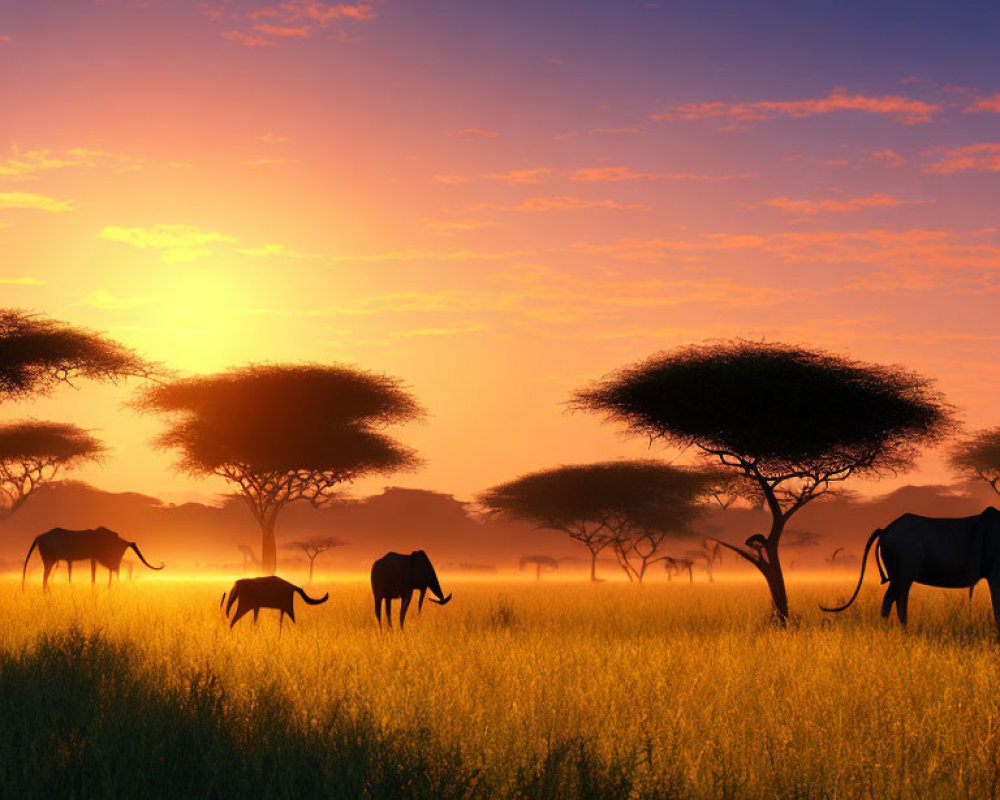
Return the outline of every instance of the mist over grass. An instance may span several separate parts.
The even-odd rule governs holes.
[[[740,583],[716,585],[456,584],[453,603],[411,614],[405,634],[378,632],[367,587],[349,583],[330,584],[331,602],[315,608],[299,606],[299,624],[279,632],[275,613],[263,612],[257,630],[246,619],[230,631],[218,608],[221,584],[149,582],[110,589],[57,585],[48,598],[35,586],[22,595],[14,584],[0,583],[0,601],[8,611],[0,631],[0,782],[9,797],[150,797],[705,798],[990,796],[996,792],[1000,677],[984,586],[970,614],[963,592],[917,589],[911,603],[912,630],[886,629],[876,614],[880,595],[870,584],[850,612],[831,617],[816,610],[816,601],[836,599],[848,585],[792,581],[792,602],[802,612],[785,632],[770,625],[764,587]]]

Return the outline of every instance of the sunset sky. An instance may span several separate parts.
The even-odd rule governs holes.
[[[565,411],[569,392],[617,367],[677,345],[738,336],[822,347],[865,360],[903,364],[934,378],[971,428],[1000,425],[1000,4],[980,2],[513,0],[396,0],[345,4],[291,0],[0,0],[0,302],[103,331],[182,372],[208,372],[251,361],[343,362],[401,377],[429,412],[426,422],[396,431],[427,460],[422,471],[358,484],[356,493],[392,484],[440,490],[464,497],[523,472],[558,464],[649,454],[644,442],[623,440],[597,419]],[[177,476],[170,456],[149,451],[159,422],[122,408],[133,388],[84,385],[39,402],[4,405],[0,417],[66,420],[95,430],[113,450],[104,464],[74,473],[104,489],[141,491],[172,499],[209,496],[227,486]],[[951,480],[938,456],[929,455],[909,482]]]

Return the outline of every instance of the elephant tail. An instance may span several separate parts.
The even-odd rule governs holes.
[[[866,564],[870,549],[883,532],[883,529],[876,529],[872,534],[866,544],[862,558],[860,575],[857,585],[851,598],[844,604],[838,607],[830,608],[820,605],[821,610],[828,612],[839,612],[848,608],[854,601],[858,595],[863,582]],[[878,554],[876,549],[876,560],[878,563]],[[880,573],[882,572],[880,566]]]
[[[27,565],[32,553],[35,549],[37,545],[39,536],[36,536],[32,543],[26,556],[22,572],[22,592],[24,591],[26,576],[26,571]]]
[[[226,598],[227,592],[224,591],[220,600],[219,609],[222,610]]]
[[[294,590],[300,595],[305,602],[311,605],[318,605],[327,601],[329,597],[328,591],[322,598],[315,599],[308,596],[303,589],[297,586],[293,586]]]
[[[228,619],[233,604],[238,600],[240,586],[238,581],[229,592],[229,598],[225,608],[225,615]],[[223,595],[223,600],[225,597],[225,592]]]
[[[137,555],[144,565],[151,569],[156,570],[162,570],[164,566],[162,563],[160,566],[154,566],[147,561],[146,560],[140,551],[135,542],[130,542],[129,547],[134,550]]]

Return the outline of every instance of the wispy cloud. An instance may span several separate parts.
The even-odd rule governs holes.
[[[494,221],[470,218],[458,219],[443,219],[425,218],[421,220],[425,229],[438,234],[447,235],[495,227],[500,223]]]
[[[321,258],[322,256],[303,253],[289,248],[282,244],[274,243],[268,243],[258,247],[248,248],[239,248],[235,251],[240,254],[255,258],[283,257],[290,258]]]
[[[935,159],[927,162],[922,166],[925,172],[940,174],[951,174],[969,171],[1000,171],[1000,141],[974,144],[955,148],[939,148],[924,154],[931,156]]]
[[[870,208],[888,208],[930,202],[925,200],[907,200],[885,194],[872,194],[866,196],[847,198],[826,198],[818,200],[783,197],[775,197],[755,203],[745,204],[747,208],[769,207],[788,214],[814,216],[823,213],[837,213],[852,212]]]
[[[541,167],[534,168],[515,170],[503,173],[496,173],[488,174],[484,176],[489,179],[503,182],[511,185],[530,184],[535,184],[540,183],[555,172],[552,168]]]
[[[973,104],[964,110],[970,113],[990,112],[1000,113],[1000,92],[990,96],[977,98]]]
[[[585,182],[616,182],[642,180],[699,181],[723,181],[753,177],[753,173],[729,174],[717,174],[689,172],[649,172],[637,171],[627,166],[614,166],[610,167],[584,168],[571,171],[565,175],[570,181]]]
[[[19,192],[11,192],[9,193],[0,193],[0,209],[32,209],[53,212],[67,211],[72,209],[71,201],[63,201],[43,195]]]
[[[648,206],[638,203],[623,203],[610,199],[590,199],[572,195],[561,195],[557,196],[542,196],[529,198],[519,203],[512,204],[481,203],[464,210],[471,211],[488,210],[522,212],[545,212],[594,209],[629,210],[648,210]]]
[[[89,168],[106,167],[119,171],[129,171],[139,169],[145,164],[143,159],[86,148],[74,148],[57,153],[48,149],[24,150],[12,146],[8,155],[0,160],[0,176],[27,177],[40,172],[75,167],[85,167]]]
[[[344,25],[376,19],[375,3],[328,3],[317,0],[286,0],[268,5],[223,1],[222,3],[205,2],[201,4],[202,14],[215,22],[225,22],[235,26],[221,32],[223,38],[248,47],[272,47],[280,42],[306,39],[318,33],[344,40],[350,38]]]
[[[915,124],[929,122],[940,109],[939,105],[899,95],[887,95],[875,96],[858,92],[850,94],[846,89],[837,87],[824,97],[787,101],[724,102],[720,101],[687,104],[678,106],[650,115],[651,119],[659,121],[679,119],[696,120],[723,118],[735,122],[753,122],[782,116],[801,117],[850,111],[880,115],[895,119],[905,124]]]
[[[132,309],[155,302],[155,298],[147,297],[118,297],[105,289],[99,289],[88,293],[81,301],[81,304],[107,310],[127,310]]]
[[[464,128],[454,132],[454,135],[463,138],[495,138],[499,136],[498,132],[492,130],[481,128]]]
[[[15,285],[38,286],[45,285],[46,281],[28,276],[23,277],[0,278],[0,284],[7,285]]]
[[[116,226],[107,226],[98,234],[100,238],[111,241],[124,243],[142,249],[152,249],[160,251],[162,260],[167,263],[178,262],[187,262],[212,255],[213,251],[207,245],[218,243],[236,243],[235,237],[215,232],[203,231],[194,225],[174,224],[156,224],[148,228],[128,228]]]

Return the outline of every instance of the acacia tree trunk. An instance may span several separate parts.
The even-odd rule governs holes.
[[[788,598],[778,552],[778,548],[785,521],[781,516],[773,520],[771,530],[767,538],[767,543],[764,551],[766,558],[755,563],[765,578],[775,610],[782,626],[786,625],[789,615],[789,607]]]
[[[596,563],[597,559],[598,551],[591,548],[591,558],[590,581],[593,582],[597,582],[596,571]]]
[[[314,565],[315,559],[317,554],[309,557],[309,574],[308,581],[311,585],[313,581]]]
[[[265,575],[274,575],[276,571],[276,543],[274,531],[274,524],[273,520],[267,520],[262,523],[261,571]]]

